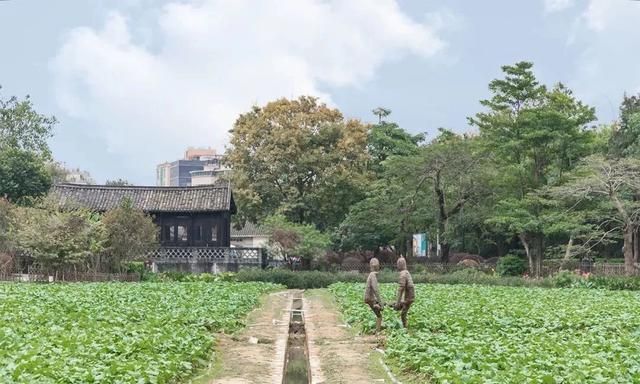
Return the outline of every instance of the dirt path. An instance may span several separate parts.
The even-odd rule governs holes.
[[[266,297],[262,305],[249,315],[247,326],[241,333],[233,336],[221,335],[216,350],[218,354],[215,365],[210,376],[214,379],[202,380],[198,382],[212,384],[281,384],[284,361],[283,361],[288,333],[288,321],[292,295],[294,291],[289,290],[271,294]]]
[[[331,294],[326,290],[313,290],[305,292],[304,299],[305,321],[308,341],[313,384],[357,384],[390,383],[379,363],[379,355],[374,351],[377,344],[375,336],[356,337],[352,331],[345,327],[339,314]]]

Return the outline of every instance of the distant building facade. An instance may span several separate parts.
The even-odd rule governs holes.
[[[250,248],[264,248],[268,245],[270,237],[267,230],[251,222],[246,222],[242,229],[237,229],[232,225],[230,229],[230,242],[232,247]]]
[[[171,163],[166,162],[168,163],[164,163],[157,166],[157,175],[156,180],[157,178],[156,185],[159,186],[171,186],[170,181],[170,175]]]
[[[222,165],[222,156],[217,156],[207,161],[202,170],[191,171],[191,185],[193,186],[210,185],[214,184],[224,176],[228,174],[230,170]]]
[[[211,148],[191,148],[187,149],[183,159],[164,163],[157,166],[157,180],[156,185],[161,186],[177,186],[182,187],[196,185],[210,185],[215,183],[219,178],[220,172],[216,172],[220,169],[221,156],[216,154],[215,150]],[[196,177],[196,181],[191,180],[194,174]]]

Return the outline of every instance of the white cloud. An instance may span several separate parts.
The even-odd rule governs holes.
[[[152,11],[159,15],[153,26],[153,49],[137,41],[149,41],[149,36],[137,37],[134,31],[150,31],[121,13],[111,13],[101,29],[78,27],[69,33],[52,63],[58,102],[64,111],[83,120],[95,130],[94,134],[105,139],[109,150],[128,158],[137,167],[146,167],[151,173],[156,162],[169,159],[188,145],[213,145],[221,149],[236,117],[255,103],[264,103],[277,97],[294,97],[301,94],[317,95],[330,102],[332,97],[322,91],[323,86],[345,87],[358,85],[371,79],[379,67],[387,60],[407,55],[428,58],[442,50],[445,45],[429,22],[421,23],[413,20],[401,10],[395,0],[368,1],[364,0],[267,0],[258,2],[246,0],[196,0],[188,2],[174,2]]]
[[[562,11],[574,5],[574,0],[544,0],[544,5],[545,11],[549,13]]]

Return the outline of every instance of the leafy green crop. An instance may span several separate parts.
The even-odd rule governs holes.
[[[602,290],[519,288],[508,287],[429,285],[418,284],[416,292],[417,299],[409,314],[410,332],[398,328],[397,313],[387,309],[384,313],[386,323],[391,326],[387,329],[387,354],[392,364],[419,380],[440,383],[640,383],[640,295],[636,292],[615,292]],[[362,301],[364,286],[360,284],[337,283],[330,287],[340,304],[347,321],[369,332],[373,324],[373,315]],[[395,286],[386,284],[381,287],[383,296],[392,299]]]
[[[257,304],[262,293],[275,289],[276,285],[261,283],[150,283],[134,284],[112,283],[42,285],[24,284],[0,284],[0,383],[168,383],[183,380],[210,360],[214,344],[214,332],[235,330],[242,326],[246,314]]]

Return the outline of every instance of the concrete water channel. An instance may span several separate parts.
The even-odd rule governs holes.
[[[290,312],[288,338],[284,357],[283,384],[311,384],[311,373],[309,359],[309,351],[305,325],[305,319],[303,305],[302,292],[294,293]]]

